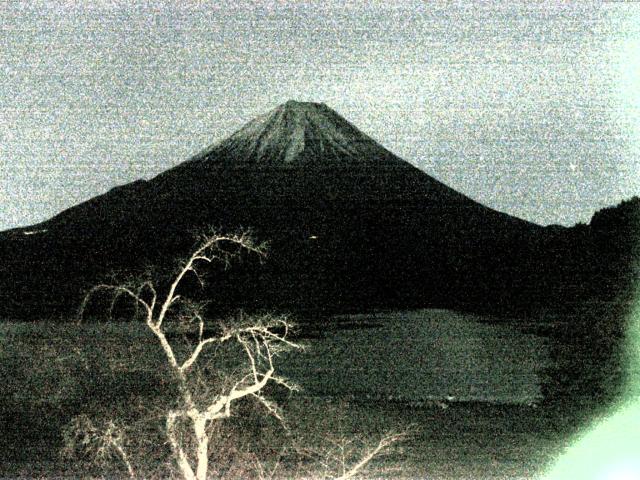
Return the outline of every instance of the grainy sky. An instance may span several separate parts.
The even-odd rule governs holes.
[[[35,223],[119,184],[156,175],[230,133],[255,116],[289,99],[324,102],[390,149],[452,187],[489,206],[542,224],[587,221],[595,210],[640,193],[640,4],[629,2],[362,2],[348,1],[180,2],[80,1],[53,2],[8,0],[0,2],[0,230]]]

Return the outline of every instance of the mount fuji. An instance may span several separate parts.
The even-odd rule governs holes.
[[[557,259],[548,256],[552,245],[556,250],[569,229],[543,227],[488,208],[452,189],[390,152],[324,104],[290,101],[253,120],[227,138],[150,180],[139,180],[117,188],[64,211],[43,223],[0,233],[0,316],[16,318],[62,315],[76,308],[86,288],[114,270],[137,272],[150,265],[168,268],[193,245],[193,233],[210,226],[222,231],[250,228],[254,236],[270,243],[270,258],[264,266],[248,261],[211,281],[207,295],[221,307],[268,308],[315,311],[362,310],[377,308],[435,306],[497,312],[523,308],[530,309],[547,301],[558,285]]]

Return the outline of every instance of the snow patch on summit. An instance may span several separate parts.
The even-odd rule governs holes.
[[[206,161],[217,157],[221,153],[232,154],[233,158],[243,163],[250,164],[279,165],[288,166],[305,163],[342,164],[368,163],[383,159],[401,161],[394,155],[324,104],[289,101],[269,112],[254,119],[232,135],[198,156],[199,160]]]

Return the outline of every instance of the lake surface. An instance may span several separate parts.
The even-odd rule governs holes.
[[[325,333],[323,338],[311,339],[305,352],[292,354],[278,367],[281,373],[304,386],[305,393],[313,395],[345,395],[365,399],[391,399],[410,402],[433,400],[466,401],[484,401],[502,403],[530,403],[541,399],[540,378],[539,372],[550,364],[548,346],[542,337],[521,332],[510,326],[483,323],[480,316],[443,310],[416,310],[333,317],[335,324],[340,326]]]

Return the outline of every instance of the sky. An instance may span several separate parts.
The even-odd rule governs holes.
[[[452,187],[487,206],[542,224],[587,222],[595,211],[640,193],[640,3],[630,2],[501,2],[266,1],[260,2],[183,0],[179,2],[79,1],[7,1],[0,2],[0,230],[33,224],[116,186],[141,178],[151,178],[228,135],[256,116],[290,99],[323,102],[398,155]]]

